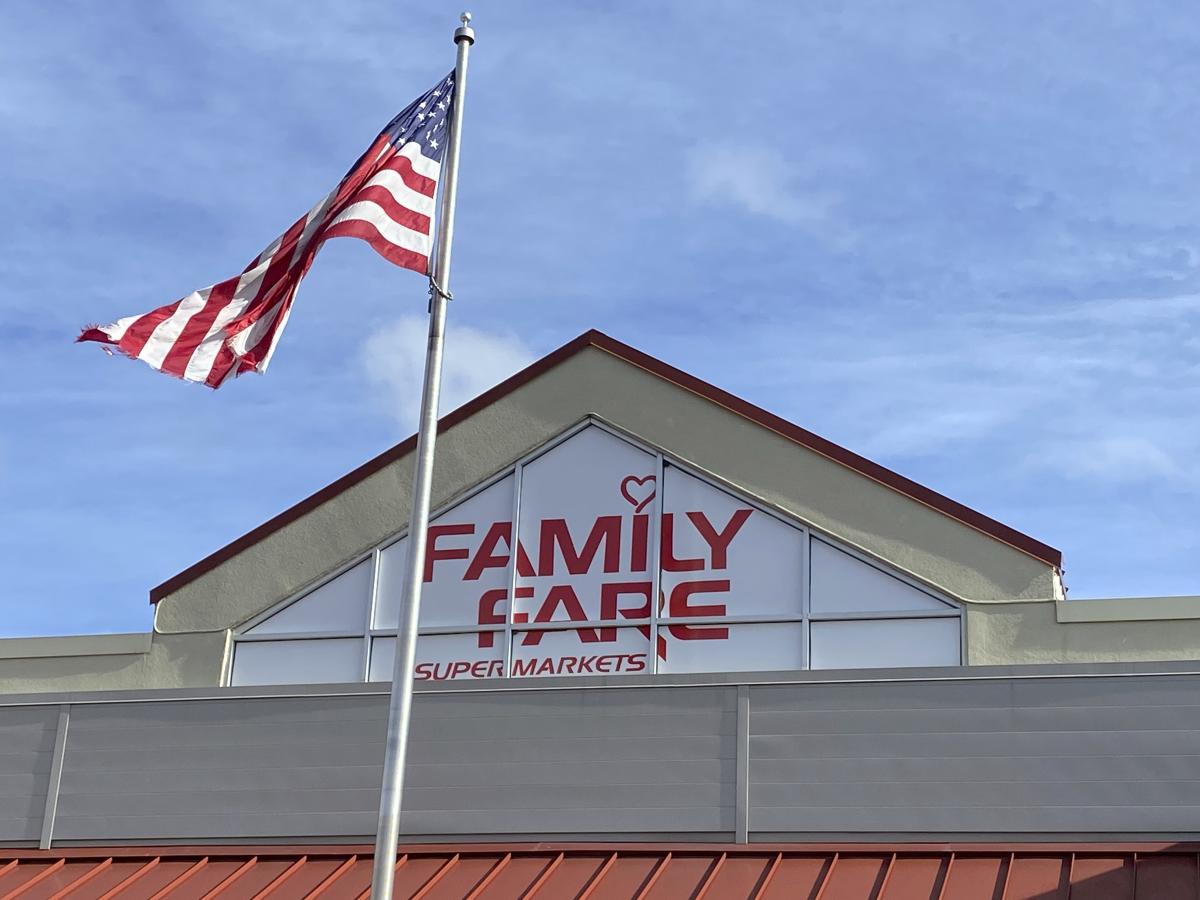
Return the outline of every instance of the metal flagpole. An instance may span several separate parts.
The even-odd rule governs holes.
[[[430,316],[409,530],[407,561],[402,600],[403,616],[397,633],[371,894],[373,900],[391,900],[399,832],[401,803],[412,702],[413,675],[430,504],[444,337],[454,223],[458,163],[466,85],[469,47],[475,42],[470,13],[463,13],[453,38],[457,46],[453,110],[446,151],[435,257],[431,282]]]

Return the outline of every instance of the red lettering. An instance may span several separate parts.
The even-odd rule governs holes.
[[[649,515],[639,514],[633,517],[631,548],[631,571],[638,572],[648,571],[649,541]]]
[[[606,656],[601,656],[596,658],[596,671],[600,673],[608,673],[612,671],[611,665],[615,657],[618,661],[620,657]]]
[[[574,667],[577,659],[573,657],[565,657],[559,660],[560,662],[557,674],[574,674]]]
[[[675,586],[671,593],[669,603],[669,613],[670,618],[683,617],[705,617],[726,615],[726,604],[697,605],[693,606],[688,603],[690,596],[697,593],[728,593],[730,586],[730,580],[685,582]],[[683,640],[697,640],[726,639],[728,635],[728,627],[701,628],[694,626],[672,625],[667,627],[673,637]]]
[[[482,660],[472,664],[470,668],[472,678],[482,678],[486,676],[492,664],[492,661]]]
[[[471,668],[471,664],[466,661],[456,661],[450,665],[448,677],[452,679],[457,677],[462,674],[469,672]]]
[[[596,520],[581,550],[577,553],[565,519],[546,519],[541,522],[538,575],[553,575],[555,568],[555,544],[559,547],[568,573],[574,575],[584,574],[589,571],[602,542],[604,544],[603,569],[605,573],[617,572],[620,568],[620,550],[621,516],[600,516]]]
[[[483,625],[493,625],[506,624],[506,611],[499,611],[498,607],[507,600],[507,590],[502,588],[485,591],[481,596],[479,603],[478,624]],[[489,631],[480,631],[478,635],[478,647],[493,647],[497,632]]]
[[[698,571],[705,569],[705,562],[702,558],[686,559],[676,559],[674,555],[674,515],[670,513],[665,513],[662,518],[661,550],[660,557],[663,570],[668,571]]]
[[[499,677],[503,672],[503,660],[495,660],[490,662],[487,672],[488,677]]]
[[[468,523],[447,525],[430,525],[428,529],[427,548],[424,564],[424,583],[432,582],[434,562],[438,560],[467,559],[471,553],[465,548],[453,548],[442,550],[437,549],[437,539],[443,536],[473,534],[475,530],[474,524]]]
[[[727,552],[730,544],[752,513],[751,509],[737,509],[721,532],[716,531],[703,512],[688,512],[686,515],[712,550],[712,569],[723,569],[727,568]]]
[[[520,677],[534,674],[534,670],[536,666],[537,662],[536,658],[524,660],[518,659],[514,659],[512,665],[512,673],[514,677]]]
[[[432,677],[431,664],[427,663],[419,663],[414,668],[414,680],[430,680]]]
[[[548,622],[553,621],[555,611],[560,605],[566,610],[568,618],[572,621],[587,621],[588,618],[571,585],[555,585],[549,589],[545,600],[534,617],[534,622]],[[600,640],[593,628],[581,628],[575,630],[581,642],[592,643]],[[539,645],[544,632],[540,631],[527,631],[522,640],[522,646]]]
[[[605,620],[615,620],[619,614],[626,619],[642,619],[649,618],[651,614],[651,602],[650,597],[653,586],[651,582],[630,582],[626,583],[606,583],[601,586],[600,619]],[[635,594],[643,599],[636,607],[620,610],[618,597],[627,594]],[[599,628],[600,640],[604,642],[612,642],[617,640],[616,627]]]
[[[536,672],[537,675],[551,674],[555,674],[555,661],[551,658],[548,657],[543,659]]]
[[[629,667],[626,671],[633,672],[639,672],[645,670],[646,666],[646,658],[645,654],[629,654],[624,657],[629,663]]]
[[[496,522],[491,525],[482,540],[463,577],[464,581],[477,580],[486,568],[508,567],[512,542],[512,522]],[[523,547],[518,546],[517,557],[517,569],[519,574],[525,577],[532,577],[535,573],[531,562]],[[505,545],[505,551],[502,556],[496,552],[502,539]]]

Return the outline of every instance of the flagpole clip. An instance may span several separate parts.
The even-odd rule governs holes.
[[[438,283],[435,277],[431,274],[429,277],[429,287],[431,303],[435,296],[439,296],[449,301],[455,299],[452,293],[443,289]]]

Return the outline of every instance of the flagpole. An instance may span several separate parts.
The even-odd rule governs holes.
[[[469,47],[475,42],[470,13],[463,13],[453,38],[457,46],[453,110],[448,137],[431,288],[429,328],[410,517],[407,560],[401,608],[403,612],[397,634],[371,892],[372,900],[391,900],[395,872],[403,786],[412,702],[413,676],[431,494],[433,468],[454,221],[461,128],[465,96]]]

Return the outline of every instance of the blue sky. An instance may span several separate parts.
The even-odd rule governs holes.
[[[1063,550],[1072,597],[1200,593],[1200,423],[1200,19],[1189,2],[755,4],[714,0],[553,4],[510,0],[474,8],[479,33],[467,103],[445,409],[593,326],[839,442]],[[389,117],[451,67],[456,8],[430,3],[47,3],[17,0],[0,9],[0,191],[0,324],[6,337],[0,394],[0,561],[5,573],[0,635],[147,630],[149,588],[410,433],[422,342],[423,284],[356,241],[330,242],[307,279],[270,372],[211,393],[71,341],[80,326],[146,311],[234,273],[333,185]]]

